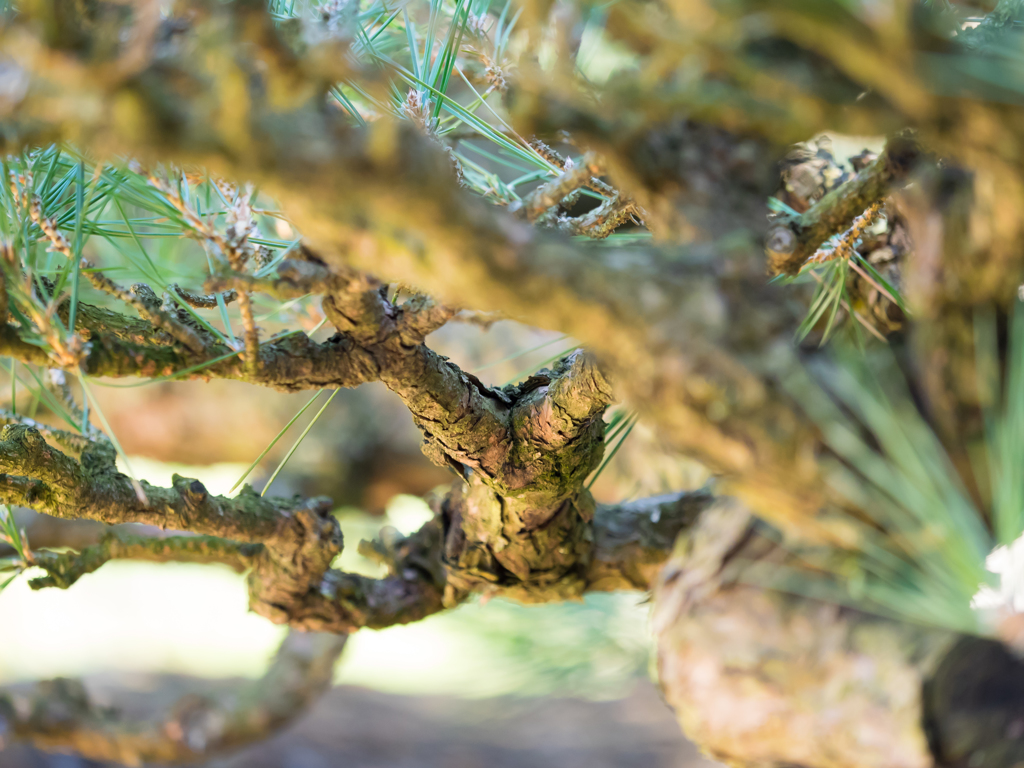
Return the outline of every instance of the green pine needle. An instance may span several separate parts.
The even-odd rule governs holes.
[[[269,444],[249,466],[241,476],[231,488],[229,492],[233,492],[249,475],[298,419],[316,400],[325,390],[321,388],[287,423],[272,440]]]
[[[323,413],[340,390],[336,389],[330,396],[303,431],[274,471],[261,492],[261,496],[265,495],[278,475],[285,466],[311,429]]]

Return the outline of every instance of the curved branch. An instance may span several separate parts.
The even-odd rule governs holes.
[[[437,508],[440,514],[410,537],[394,537],[360,546],[363,553],[387,565],[391,575],[378,579],[328,569],[341,549],[341,534],[325,500],[306,502],[261,499],[246,488],[237,499],[203,496],[199,482],[177,477],[171,490],[146,486],[149,505],[165,507],[164,526],[186,530],[221,530],[221,536],[139,537],[123,531],[109,531],[98,544],[68,553],[37,552],[33,563],[48,573],[31,581],[32,588],[67,587],[112,559],[224,563],[238,571],[247,570],[251,609],[276,622],[314,631],[351,632],[363,627],[378,628],[415,621],[457,603],[473,591],[483,590],[530,602],[551,602],[581,595],[584,590],[648,589],[659,565],[667,558],[677,533],[692,524],[713,499],[708,490],[671,494],[621,505],[594,507],[589,494],[556,502],[552,519],[531,519],[513,499],[502,502],[481,482],[457,483]],[[104,487],[122,486],[116,497],[108,496],[108,521],[154,521],[145,515],[127,476],[104,474]],[[18,484],[34,489],[38,509],[56,475],[44,479],[18,477]],[[73,469],[77,462],[47,447],[43,464]],[[34,431],[29,426],[7,427],[17,435]],[[73,485],[76,478],[65,475],[62,483]],[[11,434],[0,445],[10,451]],[[80,466],[78,479],[90,477]]]
[[[301,714],[331,686],[334,666],[344,647],[347,635],[291,633],[286,637],[263,678],[217,699],[186,695],[157,718],[144,722],[124,721],[110,711],[90,701],[86,688],[79,682],[63,678],[38,684],[29,693],[0,692],[0,725],[6,736],[16,741],[23,741],[43,750],[71,750],[88,759],[135,765],[155,763],[192,763],[267,737]]]
[[[735,481],[734,491],[781,524],[812,519],[825,499],[815,466],[816,432],[779,388],[780,372],[795,364],[789,337],[799,318],[784,294],[763,284],[764,196],[773,150],[769,143],[691,120],[666,120],[684,102],[663,102],[654,111],[633,109],[649,90],[615,94],[635,128],[615,134],[616,122],[526,88],[516,111],[528,124],[579,130],[607,160],[610,172],[668,234],[697,234],[698,240],[682,254],[667,248],[594,249],[544,234],[464,193],[450,178],[447,157],[414,129],[382,121],[365,130],[350,127],[341,115],[323,110],[316,46],[303,55],[286,46],[261,8],[238,1],[200,9],[165,46],[154,47],[156,58],[132,81],[104,78],[88,58],[33,56],[47,47],[28,24],[14,23],[6,30],[12,79],[24,85],[4,108],[7,146],[71,136],[101,155],[118,153],[198,163],[228,177],[251,179],[278,197],[332,268],[354,265],[416,285],[446,303],[503,311],[535,324],[568,332],[597,351],[610,372],[624,374],[622,393],[656,421],[667,443]],[[851,101],[864,90],[850,76],[853,57],[871,74],[868,83],[904,106],[923,95],[916,77],[899,78],[912,89],[894,88],[880,62],[895,62],[885,46],[843,48],[852,57],[827,77],[843,72]],[[832,224],[861,212],[853,203],[882,194],[876,181],[897,170],[898,163],[849,188],[807,220],[805,251]],[[847,112],[906,123],[900,108],[827,104],[796,86],[783,92],[812,99],[815,108],[794,110],[805,136],[814,120]],[[805,47],[836,31],[799,13],[778,12],[779,34]],[[754,132],[777,127],[779,90],[749,106],[755,116],[738,124]],[[227,120],[222,113],[223,78],[245,78],[257,83]],[[1011,131],[979,140],[978,148],[994,162],[1018,156]],[[954,120],[957,102],[950,98],[948,118],[926,135],[949,142],[970,124]],[[234,68],[216,68],[196,54],[210,39]],[[1017,114],[979,105],[991,125]],[[1005,227],[1007,244],[1017,241],[1016,225]],[[295,141],[295,125],[303,125],[303,141]],[[737,105],[726,99],[732,125]],[[697,115],[713,117],[702,100]],[[281,101],[268,97],[282,92],[295,97]],[[204,37],[207,23],[220,31]],[[742,21],[727,14],[726,26]],[[860,27],[871,41],[876,32]]]

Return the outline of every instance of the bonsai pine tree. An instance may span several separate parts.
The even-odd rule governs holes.
[[[224,563],[246,574],[252,611],[294,629],[265,677],[229,710],[181,706],[156,723],[112,720],[70,682],[40,684],[28,703],[0,697],[5,737],[131,763],[187,761],[267,735],[324,690],[348,633],[419,620],[482,593],[529,603],[575,600],[589,591],[654,590],[660,681],[687,734],[716,758],[744,766],[1013,766],[1024,760],[1022,633],[1011,603],[981,612],[974,596],[993,581],[985,557],[1024,533],[1024,317],[1018,309],[1024,236],[1024,82],[1020,58],[1022,2],[891,0],[620,2],[445,0],[270,1],[28,0],[4,5],[0,33],[0,130],[5,178],[0,197],[0,352],[63,422],[59,427],[6,410],[0,442],[0,502],[64,518],[153,525],[176,533],[153,538],[117,530],[78,552],[35,549],[5,514],[6,573],[31,570],[33,588],[64,588],[115,559]],[[427,456],[455,476],[419,532],[366,546],[390,573],[376,580],[333,568],[344,535],[327,499],[213,495],[194,478],[157,488],[118,469],[119,447],[91,393],[97,379],[228,379],[287,392],[334,390],[382,381],[413,415]],[[501,318],[563,332],[581,344],[533,375],[498,389],[431,350],[428,336],[449,322]],[[588,483],[637,418],[652,424],[665,448],[698,460],[716,476],[710,487],[612,505],[595,504]],[[263,314],[288,301],[320,313],[331,335],[316,341],[313,327],[270,327]],[[160,238],[188,242],[169,256],[153,246]]]

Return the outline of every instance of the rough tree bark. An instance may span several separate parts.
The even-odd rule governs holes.
[[[0,331],[0,353],[22,361],[96,375],[226,377],[289,391],[383,381],[413,413],[429,457],[459,477],[421,532],[375,547],[392,575],[372,580],[330,568],[343,539],[326,501],[212,497],[197,481],[178,477],[172,488],[136,487],[114,468],[114,451],[99,433],[85,440],[11,416],[0,438],[0,499],[58,516],[148,523],[192,534],[153,541],[114,537],[76,553],[39,556],[40,586],[65,586],[113,558],[216,561],[247,571],[253,611],[298,629],[340,633],[421,619],[480,591],[527,601],[565,600],[589,590],[654,587],[662,683],[688,734],[719,758],[749,765],[1012,766],[1024,757],[1020,662],[995,641],[960,637],[768,590],[742,580],[745,564],[787,557],[749,516],[754,513],[796,539],[850,546],[832,512],[850,507],[824,482],[821,434],[786,387],[807,356],[791,339],[805,307],[765,272],[796,272],[831,237],[846,232],[865,211],[895,194],[915,247],[902,264],[911,317],[894,339],[922,412],[970,486],[968,457],[982,430],[970,327],[976,308],[1009,306],[1020,283],[1024,195],[1021,97],[991,73],[1013,82],[1012,61],[985,47],[983,36],[1011,35],[1020,4],[1005,1],[973,32],[950,24],[931,4],[897,1],[883,10],[787,3],[614,4],[606,31],[643,65],[608,82],[597,101],[582,94],[565,60],[543,73],[525,59],[506,100],[518,132],[545,137],[563,129],[594,153],[514,211],[491,207],[460,189],[448,155],[417,126],[385,120],[358,129],[322,106],[325,86],[346,75],[380,83],[343,56],[345,39],[299,24],[278,28],[256,0],[178,3],[166,19],[144,1],[125,16],[106,5],[39,2],[12,16],[2,30],[2,142],[9,151],[60,139],[73,141],[104,159],[127,153],[143,162],[197,163],[231,179],[252,180],[280,198],[307,243],[268,280],[254,281],[236,265],[210,291],[318,293],[337,335],[320,344],[300,333],[261,342],[249,332],[243,353],[142,303],[138,319],[79,304],[73,331],[89,345],[48,354],[11,318]],[[617,506],[598,507],[582,485],[603,454],[602,413],[618,396],[653,422],[667,446],[701,460],[719,476],[714,489]],[[462,307],[496,312],[571,334],[588,347],[520,384],[492,389],[430,350],[424,339]],[[824,130],[891,136],[884,153],[805,211],[768,221],[766,207],[786,145]],[[7,707],[14,736],[124,760],[177,759],[240,740],[231,727],[194,740],[185,727],[122,738],[91,724],[55,726]],[[658,237],[649,245],[594,245],[539,226],[546,207],[603,172]],[[396,305],[383,289],[385,279],[426,292]],[[542,25],[548,8],[527,2],[524,17]],[[655,575],[682,529],[688,529],[660,577]],[[993,70],[983,82],[969,74],[978,61]],[[57,296],[57,312],[67,322],[67,300]]]

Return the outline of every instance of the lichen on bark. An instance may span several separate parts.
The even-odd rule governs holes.
[[[993,649],[936,632],[748,584],[723,561],[785,556],[738,517],[736,537],[702,539],[726,502],[700,492],[607,507],[597,506],[582,485],[603,454],[602,414],[616,393],[652,424],[663,445],[697,459],[717,475],[714,491],[804,540],[833,541],[825,515],[839,500],[820,465],[830,449],[786,383],[814,356],[827,379],[835,363],[791,340],[807,307],[796,293],[766,279],[766,268],[787,273],[891,193],[916,246],[906,262],[907,323],[892,338],[919,410],[981,508],[985,493],[967,478],[985,429],[971,323],[983,307],[1005,317],[1021,281],[1024,130],[1015,60],[986,45],[1014,41],[1019,0],[1006,0],[973,31],[949,26],[960,4],[899,4],[882,12],[863,4],[618,3],[608,8],[608,34],[641,64],[590,90],[581,89],[559,39],[552,67],[524,58],[503,103],[516,132],[549,136],[565,129],[587,155],[581,168],[560,168],[524,205],[490,206],[461,188],[448,151],[428,122],[380,120],[361,128],[324,104],[328,85],[350,76],[381,82],[344,55],[345,35],[290,22],[278,26],[259,1],[176,3],[167,16],[104,15],[105,4],[37,3],[4,20],[0,143],[10,150],[69,139],[103,159],[127,152],[145,162],[195,163],[230,178],[251,180],[280,199],[308,243],[275,274],[256,278],[231,264],[205,290],[320,295],[336,336],[317,344],[301,333],[262,341],[247,327],[245,353],[191,327],[204,346],[144,305],[137,319],[81,303],[72,330],[86,346],[52,357],[12,311],[4,311],[0,351],[21,361],[95,375],[225,377],[290,391],[382,381],[404,402],[423,434],[426,455],[459,476],[430,523],[411,537],[373,547],[391,570],[372,580],[330,568],[341,534],[324,501],[211,496],[191,479],[137,488],[115,469],[112,447],[92,437],[84,444],[7,413],[0,445],[0,499],[61,515],[148,523],[194,535],[147,543],[108,539],[91,550],[39,559],[60,586],[115,557],[212,559],[248,569],[253,608],[277,622],[338,633],[420,619],[478,591],[533,601],[575,598],[586,590],[649,586],[676,533],[696,525],[664,577],[657,599],[665,689],[691,733],[722,758],[762,765],[1012,764],[1024,734],[1015,724],[1019,695],[989,696],[1011,661],[971,674],[972,659]],[[587,348],[513,387],[491,388],[430,349],[425,338],[464,306],[567,332]],[[767,220],[766,201],[788,144],[826,130],[890,135],[887,151],[803,212]],[[612,191],[589,233],[627,199],[657,237],[641,242],[584,243],[570,238],[586,217],[562,221],[559,206],[584,187]],[[388,299],[384,281],[398,281],[420,293],[400,304]],[[24,724],[15,732],[46,741],[43,726]],[[539,33],[543,9],[528,5],[531,27]],[[700,705],[724,700],[728,719]],[[63,300],[53,311],[68,323],[71,309]]]

